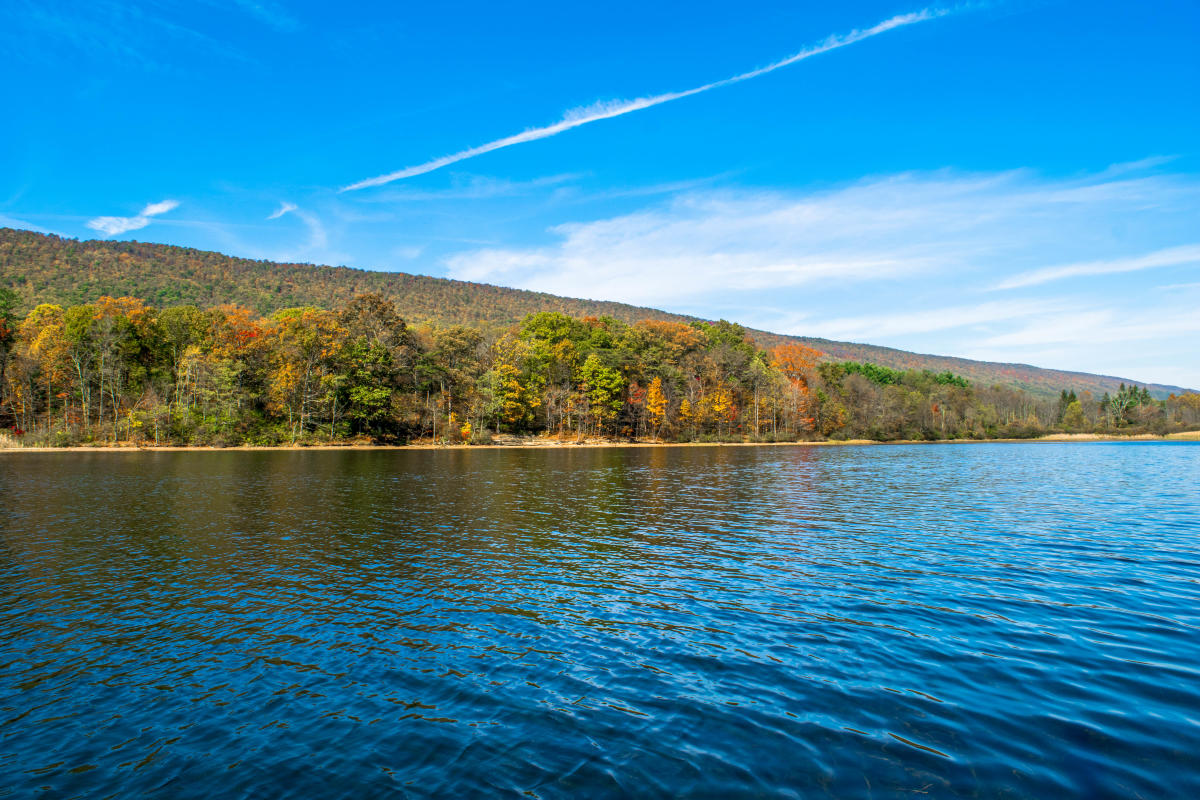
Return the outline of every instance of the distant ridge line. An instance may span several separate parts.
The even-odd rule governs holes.
[[[393,301],[402,317],[414,324],[465,324],[495,334],[535,311],[559,311],[575,316],[609,316],[630,323],[645,319],[691,322],[702,318],[616,302],[564,297],[541,292],[400,272],[382,272],[349,267],[254,260],[180,246],[128,241],[82,240],[10,228],[0,228],[0,284],[18,292],[23,313],[38,303],[82,304],[104,295],[137,297],[155,306],[239,304],[266,315],[281,308],[305,305],[333,307],[365,292],[376,292]],[[835,360],[869,361],[896,369],[949,370],[983,386],[1000,385],[1019,388],[1041,398],[1057,395],[1063,390],[1090,391],[1096,396],[1115,392],[1121,383],[1144,386],[1159,399],[1190,390],[1173,385],[1145,383],[1122,377],[911,352],[884,346],[780,334],[747,327],[761,348],[797,341],[818,348]]]

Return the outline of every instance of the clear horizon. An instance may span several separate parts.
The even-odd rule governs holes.
[[[691,6],[688,14],[617,3],[598,10],[547,5],[515,16],[478,3],[402,10],[239,2],[186,5],[16,3],[0,52],[19,113],[0,132],[0,224],[80,238],[136,239],[221,251],[232,255],[425,274],[653,307],[789,334],[857,341],[915,351],[1125,377],[1139,381],[1200,388],[1195,339],[1200,330],[1200,160],[1199,62],[1194,55],[1200,8],[1178,0],[1140,9],[1116,3],[1012,2],[935,6],[856,3],[830,8],[777,4],[734,12],[717,4]]]

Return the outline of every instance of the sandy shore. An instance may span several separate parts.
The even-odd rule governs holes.
[[[1042,437],[1037,441],[1200,441],[1200,431],[1188,431],[1160,436],[1149,434],[1142,434],[1126,436],[1107,436],[1092,434],[1050,434]]]
[[[715,443],[693,442],[680,443],[647,441],[619,441],[599,439],[565,440],[541,437],[501,437],[490,445],[419,443],[400,445],[379,445],[357,444],[333,445],[236,446],[229,447],[136,445],[132,444],[61,447],[40,447],[0,446],[0,453],[109,452],[132,453],[140,452],[205,451],[237,451],[258,452],[281,451],[363,451],[386,450],[487,450],[525,448],[542,449],[696,447],[813,447],[960,444],[1098,442],[1181,441],[1200,441],[1200,430],[1164,435],[1141,434],[1126,436],[1112,435],[1056,433],[1033,439],[995,439],[899,440],[887,442],[863,439],[786,442],[735,442]]]

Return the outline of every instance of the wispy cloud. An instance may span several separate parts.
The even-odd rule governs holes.
[[[278,209],[266,218],[268,220],[272,220],[280,218],[289,213],[297,210],[297,205],[286,201],[283,201]]]
[[[1062,303],[1049,301],[1010,301],[936,307],[894,314],[877,314],[809,322],[807,328],[811,334],[827,338],[863,341],[874,338],[944,331],[968,327],[979,328],[998,322],[1003,322],[1056,312],[1064,307]]]
[[[588,201],[648,197],[655,195],[677,194],[695,190],[717,183],[736,175],[738,171],[728,171],[704,177],[638,186],[620,187],[589,193],[579,198],[583,201]]]
[[[298,30],[300,25],[296,18],[291,15],[280,5],[270,2],[258,2],[254,0],[234,0],[235,5],[269,26],[283,32],[292,32]]]
[[[1136,380],[1200,387],[1200,367],[1189,344],[1200,330],[1200,319],[1186,303],[1149,302],[1145,297],[1130,305],[1115,301],[1083,302],[1074,295],[1039,300],[994,302],[927,308],[916,312],[809,323],[806,329],[809,333],[830,338],[879,343],[881,338],[900,336],[916,342],[925,337],[933,341],[953,342],[952,349],[922,348],[980,360],[1021,363],[1126,377]]]
[[[766,66],[690,89],[629,100],[606,101],[568,111],[559,122],[526,131],[420,164],[357,182],[344,187],[340,191],[352,191],[386,184],[394,181],[427,173],[458,162],[515,145],[547,138],[584,125],[616,117],[752,79],[820,54],[844,47],[892,30],[946,15],[949,9],[925,9],[920,11],[895,16],[866,29],[857,29],[845,34],[831,36],[819,43]]]
[[[200,50],[207,54],[244,61],[247,56],[232,47],[226,39],[207,35],[194,26],[195,17],[189,16],[190,4],[156,3],[129,3],[118,0],[93,0],[87,3],[69,4],[41,2],[37,0],[9,0],[5,9],[5,25],[0,26],[0,43],[19,53],[23,59],[44,60],[68,57],[62,52],[65,47],[72,59],[94,59],[131,61],[153,69],[175,70],[180,47]]]
[[[1045,263],[1100,270],[1151,269],[1160,264],[1191,264],[1195,246],[1164,248],[1163,243],[1194,241],[1196,212],[1200,207],[1200,175],[1147,173],[1134,167],[1069,177],[1047,177],[1028,170],[966,174],[948,170],[878,176],[821,191],[695,189],[633,213],[561,224],[550,229],[551,241],[524,247],[481,247],[452,254],[443,261],[448,276],[572,296],[620,301],[708,317],[723,316],[759,329],[1052,367],[1083,369],[1145,380],[1173,379],[1200,386],[1200,369],[1191,345],[1198,324],[1190,291],[1156,292],[1154,282],[1130,282],[1117,291],[1096,282],[1071,287],[1070,295],[1047,295],[1051,283],[1011,297],[990,293],[996,285],[1045,270]],[[1148,352],[1164,364],[1176,360],[1180,370],[1158,373],[1138,368]],[[1168,273],[1189,282],[1191,266]]]
[[[400,246],[393,249],[391,253],[394,257],[403,260],[412,260],[420,257],[424,251],[423,246]]]
[[[456,178],[452,186],[445,189],[429,191],[398,188],[369,196],[369,201],[377,203],[442,201],[481,200],[525,195],[540,190],[558,187],[574,182],[584,176],[580,172],[545,176],[525,181],[514,181],[479,175],[469,175]]]
[[[958,353],[966,357],[987,360],[1015,361],[1120,376],[1137,380],[1169,383],[1200,389],[1200,367],[1191,344],[1200,330],[1200,319],[1186,303],[1148,304],[1143,299],[1131,306],[1080,306],[1075,298],[1063,298],[1067,308],[1021,320],[1018,325],[998,331],[991,335],[964,341]]]
[[[174,200],[165,200],[160,202],[148,204],[138,215],[129,217],[103,216],[92,219],[86,223],[89,228],[99,231],[108,236],[118,235],[126,232],[143,228],[150,224],[153,217],[169,212],[179,206],[179,202]]]
[[[1000,290],[1028,287],[1068,278],[1130,272],[1158,268],[1179,266],[1200,263],[1200,243],[1157,250],[1140,256],[1082,262],[1028,271],[997,284],[994,288]]]
[[[1176,337],[1200,331],[1200,315],[1187,311],[1155,309],[1144,310],[1132,315],[1125,311],[1102,308],[1093,309],[1083,308],[1072,312],[1056,314],[1052,317],[1033,319],[1018,329],[997,334],[979,341],[979,347],[1008,348],[1019,346],[1040,346],[1050,343],[1075,343],[1082,340],[1095,344],[1125,344],[1169,337]]]
[[[157,203],[148,204],[142,211],[142,216],[156,216],[170,211],[179,206],[179,202],[174,200],[165,200]]]
[[[329,237],[325,226],[319,217],[314,214],[303,211],[297,209],[294,213],[300,218],[309,232],[309,241],[307,245],[307,251],[311,253],[320,253],[328,250],[329,242]]]
[[[299,221],[307,233],[307,240],[299,241],[287,235],[287,244],[283,247],[266,249],[258,248],[254,250],[256,256],[284,262],[301,262],[331,264],[340,264],[348,261],[348,256],[343,252],[330,246],[331,235],[327,226],[319,215],[294,203],[283,201],[278,209],[265,219],[270,220],[277,220],[286,216],[293,217]],[[242,251],[251,252],[243,246]]]
[[[875,177],[823,192],[704,190],[681,193],[665,205],[622,216],[559,225],[549,230],[559,241],[538,247],[481,249],[453,254],[446,263],[450,276],[551,292],[675,308],[725,303],[755,291],[844,287],[854,284],[889,285],[917,275],[947,275],[953,285],[983,292],[1002,276],[1027,272],[1050,257],[1074,263],[1141,246],[1140,229],[1160,237],[1173,230],[1190,231],[1200,199],[1200,182],[1185,176],[1140,176],[1045,179],[1025,170],[967,175],[946,171]],[[1115,241],[1110,231],[1119,223],[1128,234]]]
[[[54,233],[47,229],[17,218],[0,213],[0,227],[7,227],[17,229],[28,230],[43,233]]]

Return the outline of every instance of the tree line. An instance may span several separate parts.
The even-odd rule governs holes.
[[[363,294],[334,310],[306,307],[286,309],[264,317],[238,306],[153,308],[137,298],[107,297],[70,307],[42,303],[20,318],[14,294],[0,288],[0,424],[11,438],[30,446],[112,442],[216,446],[414,441],[487,443],[498,433],[675,441],[789,441],[824,438],[917,439],[1027,437],[1051,431],[1166,431],[1200,424],[1200,395],[1191,393],[1159,401],[1132,385],[1100,398],[1066,392],[1053,403],[1004,386],[979,387],[950,372],[904,371],[869,363],[829,361],[822,352],[797,343],[761,350],[741,326],[727,322],[619,321],[609,317],[573,317],[557,312],[534,313],[496,337],[465,325],[407,325],[391,302],[377,294]]]
[[[397,311],[411,326],[460,324],[478,328],[490,343],[531,312],[554,310],[576,318],[608,316],[632,324],[645,319],[691,323],[695,318],[618,303],[560,297],[547,294],[420,275],[246,259],[185,247],[120,240],[83,241],[30,231],[0,227],[0,286],[17,292],[23,312],[45,303],[67,306],[94,302],[100,295],[136,297],[158,308],[192,305],[204,308],[233,303],[265,316],[286,307],[340,308],[362,294],[378,294],[396,304]],[[1117,381],[1103,376],[919,354],[865,344],[779,335],[764,331],[750,331],[758,346],[769,350],[780,344],[803,344],[823,351],[827,360],[869,362],[899,370],[950,370],[978,386],[1015,385],[1042,399],[1053,400],[1062,389],[1091,390],[1096,396],[1117,391]],[[1162,396],[1173,387],[1150,386]]]

